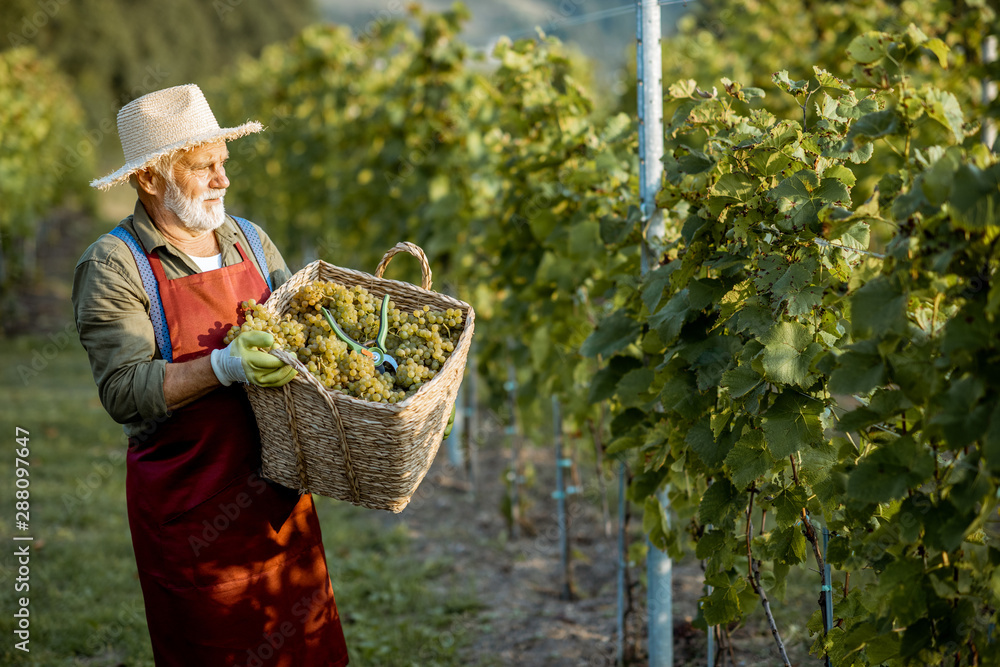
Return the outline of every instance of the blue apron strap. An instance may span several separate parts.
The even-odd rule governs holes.
[[[150,317],[153,325],[156,342],[162,356],[168,363],[172,361],[172,347],[164,311],[160,297],[157,281],[152,271],[147,255],[138,242],[124,227],[118,226],[108,233],[124,241],[131,252],[138,268],[144,288],[150,301]]]
[[[248,220],[235,216],[231,216],[239,226],[249,243],[269,289],[273,291],[273,287],[261,240],[256,228]]]

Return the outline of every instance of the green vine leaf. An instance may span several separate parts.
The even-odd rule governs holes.
[[[923,92],[924,108],[927,116],[941,125],[949,131],[956,143],[961,143],[965,136],[963,130],[964,120],[961,107],[956,97],[952,93],[931,88]]]
[[[806,491],[800,486],[792,486],[784,489],[774,497],[773,505],[776,510],[776,518],[778,527],[786,527],[794,525],[801,520],[801,510],[806,507],[807,501]]]
[[[769,472],[774,462],[767,450],[763,433],[756,430],[748,430],[738,441],[726,457],[725,462],[730,471],[730,477],[737,489],[744,490],[755,480]]]
[[[782,70],[772,75],[772,81],[782,90],[798,98],[803,97],[809,92],[808,87],[808,81],[804,80],[792,81],[789,77],[788,70]]]
[[[726,173],[716,182],[711,191],[715,198],[728,203],[743,203],[748,202],[753,193],[755,185],[753,181],[745,175],[737,173]]]
[[[910,437],[900,437],[876,449],[868,456],[862,460],[848,478],[848,494],[851,498],[864,503],[885,503],[905,496],[908,489],[916,488],[934,474],[934,462],[932,456]]]
[[[669,285],[670,277],[673,272],[677,267],[676,263],[672,262],[668,264],[660,266],[647,274],[644,279],[644,283],[642,289],[642,299],[644,304],[649,312],[656,312],[662,299],[664,292],[664,288]]]
[[[767,532],[762,536],[754,539],[754,546],[760,558],[771,560],[782,564],[793,565],[804,561],[806,553],[806,540],[801,530],[795,526],[784,527]]]
[[[907,297],[891,283],[889,279],[880,276],[867,283],[856,292],[851,300],[852,324],[852,331],[855,338],[862,338],[882,335],[891,332],[902,333],[906,331],[907,318],[906,313]]]
[[[818,442],[822,438],[823,428],[820,418],[824,403],[790,390],[784,390],[764,415],[761,423],[770,452],[775,459],[783,459],[812,443]]]
[[[650,368],[637,368],[627,372],[621,379],[616,388],[616,395],[624,406],[641,406],[652,401],[655,397],[651,390],[654,378],[654,371]]]
[[[731,443],[715,437],[707,419],[698,422],[687,431],[685,442],[709,468],[717,468],[722,465],[731,447]]]
[[[706,623],[710,625],[724,625],[739,619],[741,615],[741,609],[739,593],[745,586],[745,581],[743,585],[736,585],[716,586],[708,596],[702,599],[702,610]]]
[[[764,381],[763,377],[759,374],[749,365],[741,365],[736,368],[725,372],[722,377],[721,386],[729,389],[729,393],[732,398],[739,398],[744,396],[758,386]]]
[[[761,359],[766,379],[778,384],[795,385],[805,388],[812,384],[814,376],[810,372],[811,365],[815,359],[823,350],[823,346],[818,343],[811,343],[802,351],[796,350],[792,347],[783,343],[774,343],[766,346]]]
[[[732,524],[745,507],[747,502],[746,497],[728,480],[723,478],[717,480],[709,486],[702,497],[698,507],[698,519],[703,524],[711,524],[721,528]]]
[[[832,392],[845,395],[860,394],[866,394],[884,381],[885,373],[885,367],[881,356],[874,341],[864,340],[851,346],[837,358],[837,366],[831,375],[829,387]]]
[[[870,31],[853,39],[847,47],[847,55],[857,63],[866,64],[875,63],[887,55],[889,46],[892,42],[891,37],[884,32]]]
[[[939,38],[932,38],[921,45],[925,48],[932,52],[938,60],[939,63],[942,68],[948,68],[948,56],[950,52],[950,49],[944,41]]]
[[[985,383],[979,378],[971,375],[955,379],[934,411],[929,423],[939,426],[951,448],[957,449],[969,446],[984,435],[989,424],[991,405],[982,401],[986,391]]]
[[[642,367],[642,362],[637,358],[619,355],[615,355],[609,359],[607,364],[596,373],[591,381],[588,400],[596,403],[612,397],[619,382],[626,373]]]
[[[847,83],[824,69],[814,66],[813,68],[814,74],[819,85],[822,89],[835,91],[842,94],[853,95],[853,91]]]
[[[636,341],[642,326],[626,313],[620,310],[614,312],[599,323],[595,329],[584,342],[579,353],[587,357],[607,356],[622,349]]]
[[[956,228],[974,231],[984,231],[991,227],[995,229],[1000,223],[1000,165],[995,164],[985,169],[980,169],[972,164],[962,164],[956,171],[952,190],[949,199],[949,204],[955,215]]]
[[[600,222],[600,234],[602,242],[608,245],[613,245],[621,243],[635,228],[640,221],[641,217],[638,207],[630,206],[626,217],[611,215],[603,217]]]
[[[663,342],[669,344],[673,342],[679,334],[684,323],[693,312],[690,307],[687,288],[676,294],[658,311],[649,319],[650,326],[656,328]]]
[[[812,334],[805,326],[796,322],[781,322],[771,328],[761,341],[765,346],[761,359],[765,378],[779,384],[795,384],[805,388],[812,383],[810,367],[813,361],[823,350],[823,346],[812,341]]]
[[[851,146],[855,146],[873,141],[878,138],[894,135],[900,128],[899,114],[895,109],[886,109],[872,112],[861,117],[852,124],[845,139],[846,143]]]

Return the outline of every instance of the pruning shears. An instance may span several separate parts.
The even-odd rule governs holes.
[[[388,313],[389,295],[385,294],[382,299],[379,328],[375,341],[371,342],[367,345],[362,345],[350,338],[340,327],[326,308],[321,308],[324,316],[337,336],[346,343],[351,350],[372,358],[376,368],[384,367],[385,370],[395,373],[399,364],[386,351],[386,339],[388,331]]]

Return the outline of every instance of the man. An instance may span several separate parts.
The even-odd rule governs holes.
[[[225,348],[222,339],[238,318],[237,304],[251,298],[262,301],[291,275],[281,255],[258,226],[224,213],[226,141],[263,129],[253,121],[234,128],[220,128],[199,87],[188,84],[151,93],[124,106],[117,119],[126,165],[92,185],[103,190],[128,180],[138,193],[134,213],[89,248],[77,264],[72,297],[78,331],[88,354],[103,406],[128,434],[126,504],[156,666],[320,667],[347,665],[347,653],[312,498],[259,478],[260,444],[256,423],[240,382],[277,387],[291,380],[296,372],[265,351],[274,341],[266,332],[248,332]]]

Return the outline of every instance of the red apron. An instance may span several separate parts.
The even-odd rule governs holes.
[[[221,387],[175,412],[145,438],[131,438],[127,458],[127,492],[128,514],[156,667],[325,667],[347,665],[347,650],[327,568],[319,524],[311,497],[259,478],[260,444],[255,418],[241,386]],[[263,302],[271,293],[258,271],[237,243],[242,263],[167,281],[156,253],[147,255],[158,283],[176,363],[198,358],[223,347],[223,337],[236,318],[236,304],[251,297]]]

